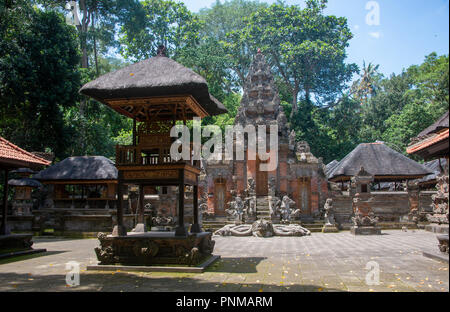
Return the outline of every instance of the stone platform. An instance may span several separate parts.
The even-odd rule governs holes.
[[[46,251],[46,249],[34,249],[31,247],[33,244],[32,238],[32,234],[10,234],[8,235],[0,235],[0,258],[4,258],[17,256],[37,253]]]
[[[87,265],[87,271],[101,271],[118,272],[116,271],[125,272],[164,272],[171,273],[169,272],[178,273],[203,273],[211,265],[217,260],[221,257],[217,255],[212,255],[202,263],[196,266],[140,266],[113,265]]]
[[[125,236],[115,236],[99,233],[98,237],[100,242],[100,247],[95,248],[96,255],[101,265],[113,265],[117,264],[126,265],[178,265],[197,265],[213,254],[214,242],[211,238],[213,234],[209,232],[195,233],[191,233],[186,236],[176,236],[174,232],[152,232],[140,233],[130,232]]]
[[[353,226],[350,230],[350,232],[354,235],[381,235],[381,229],[380,227],[372,226]]]
[[[425,230],[431,232],[441,234],[449,234],[449,225],[447,224],[440,224],[442,225],[436,224],[427,224],[429,225],[425,225]]]

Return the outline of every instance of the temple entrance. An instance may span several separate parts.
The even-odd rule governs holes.
[[[303,177],[299,179],[299,197],[298,201],[299,207],[297,207],[301,210],[301,214],[311,215],[311,181],[309,177]]]
[[[222,215],[226,214],[225,213],[225,209],[226,189],[225,180],[221,178],[215,181],[214,193],[215,197],[214,195],[215,200],[214,205],[215,214]]]
[[[261,171],[260,168],[260,164],[262,163],[266,163],[267,161],[261,161],[257,155],[256,164],[256,195],[259,196],[267,196],[268,194],[268,172],[266,171]]]

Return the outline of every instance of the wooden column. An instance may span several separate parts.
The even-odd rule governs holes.
[[[0,229],[0,235],[6,235],[10,234],[10,232],[7,223],[7,215],[8,195],[8,169],[4,169],[4,187],[3,202],[2,221]]]
[[[127,235],[127,231],[123,224],[123,187],[122,176],[122,172],[119,171],[118,176],[118,188],[117,193],[118,197],[117,210],[117,224],[114,228],[112,234],[114,236],[125,236]]]
[[[139,186],[139,204],[137,208],[138,210],[137,223],[135,227],[134,232],[146,232],[145,220],[144,209],[144,187],[141,183]]]
[[[202,232],[201,229],[199,222],[199,218],[198,213],[199,213],[198,208],[198,175],[196,178],[196,183],[193,187],[193,223],[191,227],[191,232],[194,233],[198,233]]]
[[[184,169],[180,169],[179,171],[180,179],[179,177],[178,192],[178,226],[175,231],[175,236],[187,236],[187,232],[184,223],[184,193],[185,195],[184,188],[185,184],[184,183]]]

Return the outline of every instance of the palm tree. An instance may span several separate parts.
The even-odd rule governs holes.
[[[365,61],[363,61],[363,67],[362,74],[359,79],[354,82],[351,89],[351,93],[355,95],[359,100],[362,104],[367,101],[368,97],[374,95],[376,92],[375,78],[379,75],[378,71],[379,65],[375,65],[370,62],[366,67]]]

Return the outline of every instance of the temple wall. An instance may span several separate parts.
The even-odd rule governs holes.
[[[380,221],[392,221],[399,222],[400,218],[408,215],[409,211],[408,192],[372,192],[373,197],[372,208],[376,216],[380,217]],[[338,223],[349,223],[352,212],[352,197],[345,195],[333,195],[333,206],[335,209],[335,218]],[[429,209],[428,206],[431,201],[431,196],[434,192],[420,192],[419,205],[420,209]]]

